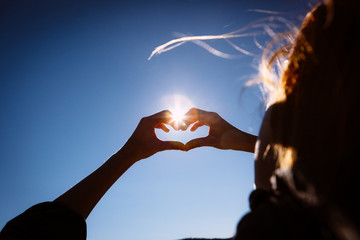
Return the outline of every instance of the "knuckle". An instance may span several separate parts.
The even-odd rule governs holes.
[[[160,112],[160,114],[169,115],[171,114],[171,111],[169,110],[164,110]]]
[[[148,116],[146,117],[141,118],[140,123],[144,124],[144,123],[148,122],[149,117]]]
[[[219,117],[218,113],[214,112],[209,112],[209,115],[210,119],[215,119]]]
[[[221,119],[219,114],[215,112],[210,112],[208,116],[210,117],[208,118],[210,123],[212,124],[216,124]]]
[[[190,113],[197,112],[197,108],[193,107],[192,108],[191,107],[189,111]]]
[[[215,112],[209,112],[209,113],[211,117],[215,117],[219,115]]]

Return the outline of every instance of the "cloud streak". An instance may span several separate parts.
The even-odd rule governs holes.
[[[167,42],[155,48],[152,52],[148,59],[149,60],[156,55],[169,51],[187,42],[191,42],[203,48],[213,55],[227,59],[231,59],[238,58],[240,55],[225,53],[211,46],[204,41],[213,40],[224,40],[234,49],[242,54],[249,56],[254,56],[254,54],[244,49],[233,43],[230,39],[236,38],[249,37],[253,37],[255,45],[260,49],[264,50],[264,46],[257,41],[257,36],[262,36],[267,35],[270,39],[275,40],[278,36],[278,30],[283,31],[295,32],[298,30],[293,23],[284,18],[280,16],[274,16],[283,13],[265,10],[257,9],[251,9],[247,11],[250,11],[271,14],[272,16],[260,19],[246,26],[235,31],[224,34],[217,35],[213,35],[191,36],[180,33],[176,33],[175,36],[179,38],[177,38]]]
[[[192,42],[202,47],[207,50],[214,55],[226,58],[234,58],[234,55],[224,53],[218,50],[203,42],[203,41],[208,40],[213,40],[226,39],[244,37],[254,36],[254,33],[249,33],[239,34],[229,33],[227,34],[216,35],[194,36],[184,36],[170,41],[155,48],[153,52],[151,54],[148,59],[149,60],[154,56],[166,52],[175,48],[187,42]]]
[[[273,15],[278,15],[283,14],[285,13],[273,11],[260,9],[249,9],[248,12],[252,12],[263,13]]]

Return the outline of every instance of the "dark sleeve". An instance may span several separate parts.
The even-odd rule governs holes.
[[[66,206],[60,203],[54,202],[45,202],[36,205],[30,208],[20,215],[16,217],[7,223],[0,233],[0,240],[11,239],[27,240],[28,239],[46,240],[53,239],[58,240],[62,239],[71,240],[86,240],[86,223],[83,217],[76,213]]]
[[[237,227],[237,231],[234,240],[245,240],[249,239],[253,240],[260,239],[291,239],[294,234],[293,224],[297,223],[293,221],[294,216],[290,216],[293,214],[280,206],[274,201],[274,197],[271,192],[259,189],[252,192],[249,199],[251,211],[242,218],[239,223]]]
[[[251,240],[270,239],[285,240],[292,239],[301,240],[305,239],[309,240],[330,239],[336,239],[326,224],[322,220],[322,216],[319,217],[316,210],[305,206],[291,195],[288,191],[283,191],[282,193],[262,190],[259,189],[252,192],[249,199],[251,211],[241,219],[237,227],[237,232],[233,240]]]

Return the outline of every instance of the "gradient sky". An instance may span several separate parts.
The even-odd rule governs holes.
[[[194,35],[210,35],[231,32],[270,15],[254,9],[275,11],[296,24],[309,8],[307,1],[295,0],[221,0],[115,1],[77,0],[71,1],[49,0],[1,0],[0,8],[0,229],[9,220],[36,203],[53,200],[98,167],[124,144],[135,128],[141,118],[167,108],[173,95],[182,95],[199,108],[217,112],[234,126],[253,134],[258,133],[264,111],[260,92],[255,86],[242,91],[244,84],[254,76],[261,51],[254,43],[252,38],[240,38],[232,41],[246,50],[253,52],[256,56],[247,56],[236,51],[223,40],[206,42],[224,52],[239,55],[234,59],[224,59],[211,54],[195,44],[187,43],[173,50],[147,60],[154,48],[175,38],[174,33]],[[253,188],[253,155],[248,153],[225,151],[204,147],[186,153],[174,151],[162,152],[136,164],[120,178],[99,203],[88,218],[88,239],[168,240],[189,237],[229,237],[234,233],[237,222],[248,210],[248,197]],[[172,135],[160,134],[163,138],[172,139]],[[206,134],[207,129],[202,129],[199,134]],[[199,136],[195,134],[186,138]]]

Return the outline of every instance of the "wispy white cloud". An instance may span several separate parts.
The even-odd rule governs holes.
[[[276,15],[285,14],[281,12],[267,10],[259,9],[250,9],[246,11],[253,12],[263,13],[267,14]]]
[[[235,58],[231,55],[227,54],[215,49],[202,41],[209,40],[226,39],[252,36],[255,34],[253,33],[247,33],[239,34],[229,33],[227,34],[215,35],[193,36],[184,36],[170,41],[155,48],[153,52],[151,54],[148,59],[149,61],[154,55],[158,55],[160,54],[168,51],[187,42],[192,42],[204,48],[215,55],[222,57],[229,58]]]
[[[260,49],[264,50],[264,46],[257,41],[256,36],[262,36],[267,35],[270,39],[274,39],[278,36],[277,32],[282,31],[296,32],[297,29],[293,23],[284,18],[280,16],[274,16],[283,13],[265,10],[257,9],[251,9],[247,11],[261,12],[273,15],[268,17],[260,19],[237,30],[224,34],[217,35],[213,35],[191,36],[180,33],[176,33],[175,36],[179,38],[177,38],[167,42],[155,48],[152,52],[148,59],[149,60],[154,56],[166,52],[175,48],[185,43],[190,42],[194,43],[208,51],[210,53],[223,58],[231,59],[239,57],[239,55],[233,54],[225,53],[211,46],[204,41],[213,40],[224,40],[232,47],[237,51],[243,54],[250,56],[254,56],[254,54],[244,49],[233,43],[230,39],[236,38],[249,37],[253,37],[255,45]]]

